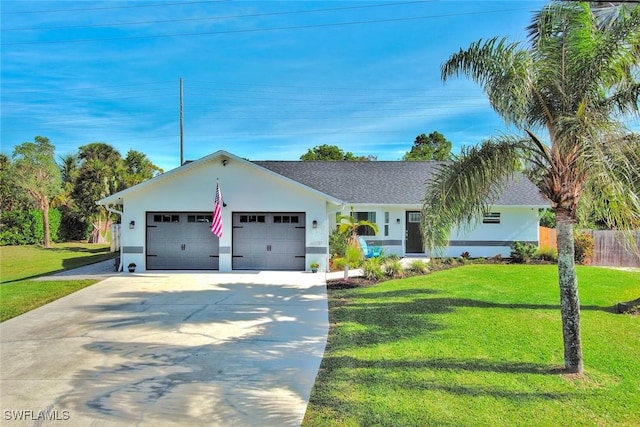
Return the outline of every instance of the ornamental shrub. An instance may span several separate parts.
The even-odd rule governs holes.
[[[329,243],[330,253],[336,256],[345,256],[348,243],[347,244],[347,240],[348,234],[339,232],[336,228],[329,235]]]
[[[347,262],[346,258],[342,257],[336,257],[332,258],[332,270],[336,271],[340,271],[345,269],[344,268]]]
[[[397,261],[387,261],[384,266],[384,270],[386,275],[392,278],[396,279],[403,278],[405,275],[404,269],[400,261],[396,260]]]
[[[409,270],[414,273],[419,274],[425,274],[429,272],[429,270],[428,263],[422,260],[417,259],[412,261],[409,267]]]
[[[529,263],[533,258],[537,250],[537,248],[534,244],[517,241],[512,244],[510,256],[514,263]]]
[[[542,261],[557,262],[558,256],[557,249],[549,246],[544,246],[539,248],[535,256],[538,259]]]
[[[372,258],[365,260],[362,267],[363,271],[363,275],[366,279],[375,281],[380,280],[384,277],[384,273],[379,258]]]
[[[593,256],[594,248],[594,239],[590,234],[586,233],[574,233],[574,246],[575,250],[574,257],[575,261],[580,264],[588,264]]]

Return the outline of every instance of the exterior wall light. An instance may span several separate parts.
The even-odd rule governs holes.
[[[135,227],[135,221],[133,220],[131,221],[130,221],[129,225],[129,229],[134,229]]]
[[[312,222],[312,226],[315,230],[318,226],[318,222],[317,220],[313,220]]]
[[[399,218],[397,218],[396,221],[397,224],[400,224],[401,223],[401,219]]]

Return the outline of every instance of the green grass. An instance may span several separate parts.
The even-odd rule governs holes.
[[[60,281],[17,281],[0,285],[0,322],[17,316],[39,307],[43,305],[98,282],[95,280],[62,280]]]
[[[640,274],[592,267],[580,267],[578,271],[582,311],[581,323],[586,374],[580,377],[562,374],[563,350],[558,299],[557,271],[554,266],[470,265],[424,276],[386,282],[370,287],[330,292],[330,328],[329,341],[303,424],[309,426],[391,425],[396,426],[601,426],[637,426],[640,407],[640,316],[614,314],[612,307],[617,302],[632,300],[640,296]]]
[[[28,279],[86,265],[113,258],[115,254],[109,252],[109,245],[73,243],[67,244],[55,244],[49,250],[36,246],[4,246],[0,248],[0,322],[14,317],[97,282],[95,280],[66,280],[41,282]]]
[[[46,249],[40,246],[0,246],[0,282],[4,283],[19,280],[26,279],[74,268],[114,258],[117,254],[109,252],[109,245],[101,244],[73,243],[66,243],[62,244],[52,244],[52,248]]]

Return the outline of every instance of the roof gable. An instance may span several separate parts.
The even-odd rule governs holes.
[[[256,163],[248,161],[223,150],[221,150],[194,161],[189,161],[180,166],[146,181],[106,197],[95,203],[102,205],[122,205],[125,197],[136,192],[153,188],[179,176],[191,173],[196,169],[204,166],[209,165],[213,162],[224,162],[222,167],[228,162],[238,163],[274,176],[281,180],[288,181],[305,190],[325,198],[330,202],[337,204],[341,201],[313,187],[307,185],[303,182],[292,179],[286,175],[271,170],[263,167]]]

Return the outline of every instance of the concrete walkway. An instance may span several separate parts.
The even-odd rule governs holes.
[[[300,426],[325,347],[328,327],[325,275],[298,272],[208,273],[182,272],[115,274],[92,286],[0,324],[0,393],[3,425],[119,426],[124,425],[155,426],[268,426]]]

